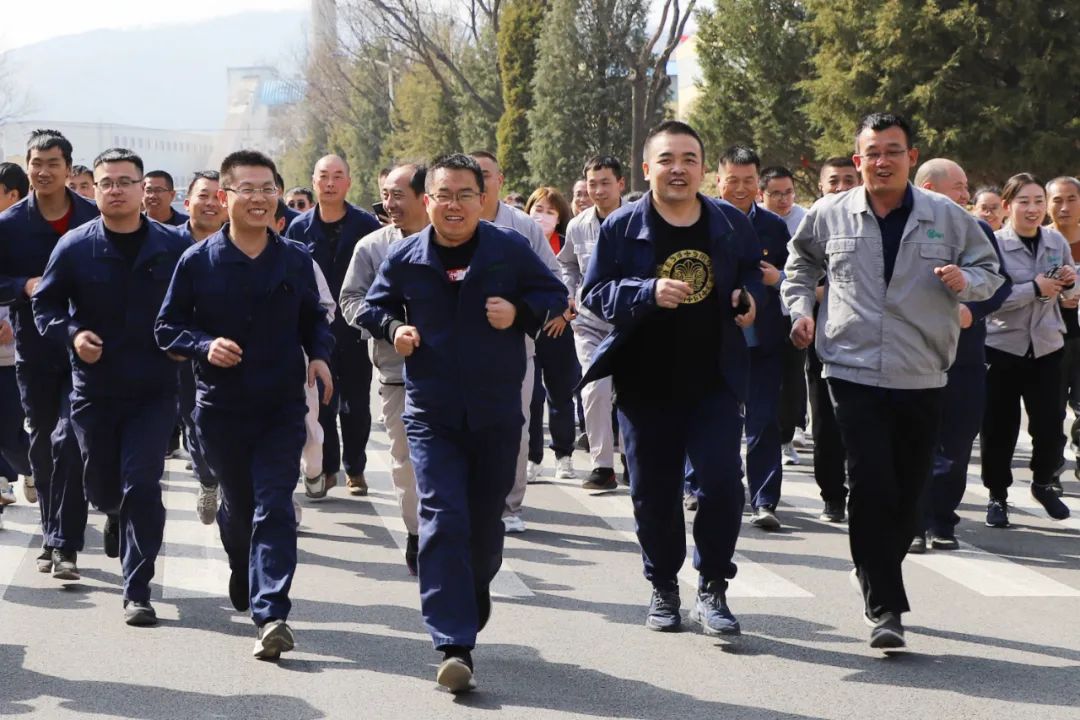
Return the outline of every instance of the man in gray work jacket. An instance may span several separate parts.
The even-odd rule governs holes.
[[[958,303],[985,300],[1002,284],[997,255],[975,220],[947,197],[912,187],[907,177],[918,156],[909,124],[899,116],[877,112],[862,119],[857,132],[855,162],[865,186],[821,199],[810,211],[790,244],[782,295],[793,319],[792,340],[802,348],[815,339],[848,456],[850,544],[866,620],[873,628],[870,645],[891,650],[905,645],[901,614],[909,610],[900,567],[914,535],[920,494],[930,472],[948,369],[954,361],[960,330]],[[816,328],[813,312],[815,289],[823,276],[827,276],[827,288]]]
[[[339,302],[342,315],[349,325],[362,330],[358,320],[364,299],[393,243],[419,232],[429,224],[423,198],[427,168],[416,164],[403,164],[393,169],[382,182],[381,195],[391,223],[361,238],[355,249],[343,281]],[[372,363],[377,370],[380,384],[379,391],[386,430],[390,440],[391,476],[407,533],[405,558],[410,574],[417,575],[418,528],[416,479],[410,459],[405,427],[402,415],[405,405],[404,358],[396,352],[392,344],[384,339],[373,338],[371,348]]]

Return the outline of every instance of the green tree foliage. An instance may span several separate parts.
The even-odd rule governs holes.
[[[722,149],[734,144],[745,144],[756,149],[765,165],[782,164],[795,171],[802,187],[809,190],[816,187],[815,169],[809,167],[813,154],[813,138],[803,108],[807,98],[796,82],[808,73],[811,51],[803,3],[793,0],[715,0],[713,8],[699,10],[696,46],[703,77],[700,83],[700,93],[692,109],[690,121],[703,135],[711,168]]]
[[[502,107],[502,91],[496,59],[497,55],[496,34],[489,28],[481,33],[476,41],[462,50],[460,64],[463,74],[468,77],[472,92],[468,91],[459,83],[455,83],[450,101],[459,111],[456,119],[461,146],[467,152],[481,148],[494,152],[497,146],[496,131]],[[480,95],[488,105],[500,108],[499,114],[491,114],[475,98],[474,93]]]
[[[857,118],[872,110],[892,110],[912,118],[920,134],[923,157],[948,156],[963,164],[971,181],[1001,180],[1018,171],[1031,170],[1047,176],[1075,171],[1080,135],[1080,10],[1074,0],[1021,3],[1005,0],[806,0],[811,43],[817,48],[812,60],[813,74],[802,86],[807,95],[806,113],[819,136],[816,145],[820,155],[851,152]]]
[[[526,156],[529,146],[529,130],[527,112],[533,104],[532,84],[535,68],[537,43],[548,7],[546,0],[510,0],[502,13],[497,40],[498,50],[499,74],[502,86],[503,112],[498,124],[496,134],[498,160],[507,181],[507,190],[529,192],[529,171]]]
[[[458,110],[441,91],[437,82],[424,66],[415,63],[401,79],[396,88],[394,110],[392,114],[392,130],[382,147],[384,162],[415,160],[427,160],[442,154],[460,150],[461,144],[458,132]]]

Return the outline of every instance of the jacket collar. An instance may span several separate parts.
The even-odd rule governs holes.
[[[149,264],[152,259],[169,251],[168,236],[168,231],[159,224],[143,216],[142,222],[146,224],[147,233],[135,259],[134,267],[140,267]],[[99,217],[86,225],[92,248],[92,254],[94,258],[108,258],[121,260],[125,258],[108,239],[103,218]]]
[[[625,236],[651,242],[655,229],[651,225],[649,212],[652,206],[650,191],[637,201],[631,204],[630,218],[627,223]],[[718,201],[698,193],[697,197],[702,206],[702,213],[707,216],[708,227],[710,236],[727,235],[733,231],[733,227],[721,208],[719,203],[724,201]]]
[[[418,233],[418,240],[406,254],[404,259],[411,264],[426,265],[437,271],[441,277],[445,279],[445,269],[435,249],[434,227],[430,224]],[[498,243],[498,239],[494,236],[499,233],[500,229],[491,223],[481,220],[475,233],[477,244],[470,266],[478,266],[486,262],[489,255],[493,252]]]

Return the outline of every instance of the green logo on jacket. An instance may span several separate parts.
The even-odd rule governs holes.
[[[927,231],[927,237],[931,239],[944,239],[944,234],[932,228]]]

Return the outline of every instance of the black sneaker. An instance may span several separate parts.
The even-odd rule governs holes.
[[[991,498],[987,506],[987,511],[985,524],[989,527],[996,528],[1010,528],[1009,513],[1007,501]]]
[[[458,646],[445,646],[444,651],[444,659],[438,668],[436,678],[438,684],[455,694],[473,691],[477,686],[473,676],[474,672],[471,653],[468,649]]]
[[[669,632],[679,630],[681,624],[680,605],[680,598],[678,589],[664,591],[654,587],[646,621],[646,627],[652,630],[664,632]]]
[[[925,534],[920,533],[914,536],[910,544],[908,551],[909,554],[925,554],[927,550],[927,540]]]
[[[930,532],[930,547],[936,550],[941,550],[950,551],[959,549],[959,542],[953,533],[946,533]]]
[[[1038,501],[1044,508],[1051,518],[1057,520],[1064,520],[1070,516],[1070,512],[1069,508],[1060,498],[1051,485],[1038,485],[1032,482],[1031,489],[1032,497]]]
[[[405,561],[410,575],[414,577],[418,575],[418,535],[410,534],[407,537],[407,543],[405,553]]]
[[[229,594],[230,600],[233,606],[237,611],[242,612],[247,611],[250,606],[248,572],[246,568],[243,571],[232,569],[230,574],[229,585]]]
[[[119,520],[117,516],[111,514],[107,516],[103,532],[103,547],[105,555],[110,558],[118,558],[120,551]]]
[[[844,500],[826,500],[824,508],[818,519],[832,523],[843,523],[846,518],[846,504]]]
[[[704,633],[711,636],[728,635],[738,635],[742,632],[739,623],[728,607],[726,601],[726,583],[722,581],[711,581],[705,587],[697,593],[695,605],[690,612],[690,619],[701,624]]]
[[[589,452],[590,447],[587,435],[584,431],[578,435],[578,436],[575,442],[575,448],[585,452]]]
[[[490,618],[492,610],[492,606],[490,594],[490,588],[487,584],[476,590],[476,599],[478,619],[478,627],[477,632],[483,630]]]
[[[53,577],[56,579],[75,581],[82,579],[77,566],[77,552],[56,548],[52,552]]]
[[[903,627],[899,615],[891,612],[884,612],[879,619],[871,632],[870,643],[871,648],[886,649],[900,649],[906,646]]]
[[[619,483],[626,487],[630,487],[630,477],[625,454],[621,454],[620,459],[622,467],[622,471],[618,479]]]
[[[592,490],[609,491],[618,488],[618,483],[613,468],[598,467],[593,469],[583,483],[582,488],[588,490]]]
[[[156,625],[158,621],[155,610],[149,602],[137,601],[124,601],[125,624],[132,626],[152,626]]]
[[[36,562],[38,571],[42,573],[52,573],[53,557],[53,549],[49,546],[45,545],[37,557]]]

